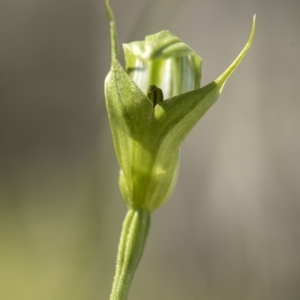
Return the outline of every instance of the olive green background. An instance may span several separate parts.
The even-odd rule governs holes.
[[[159,0],[111,0],[116,19],[120,43],[143,39],[145,35],[167,28],[193,48],[203,59],[203,85],[215,79],[234,59],[248,39],[253,15],[257,13],[257,31],[252,48],[226,85],[220,99],[195,128],[182,146],[180,173],[175,191],[168,203],[154,213],[146,250],[135,277],[129,299],[196,300],[300,300],[300,100],[299,93],[300,71],[300,2],[296,0],[205,0],[199,1]],[[0,300],[108,300],[114,272],[116,252],[121,226],[126,210],[118,190],[118,167],[113,148],[103,95],[103,82],[110,64],[108,24],[102,0],[2,0],[0,4]]]

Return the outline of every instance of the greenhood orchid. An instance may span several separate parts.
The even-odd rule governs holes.
[[[248,50],[253,40],[255,27],[255,18],[249,40],[240,54],[224,73],[208,85],[200,88],[201,70],[202,60],[195,52],[178,38],[167,31],[163,31],[146,37],[145,41],[124,44],[126,67],[126,72],[122,67],[117,56],[117,46],[115,25],[113,16],[109,6],[107,6],[110,19],[111,40],[112,50],[111,69],[105,81],[105,90],[106,102],[116,154],[121,168],[119,184],[122,195],[129,208],[140,208],[151,212],[163,204],[168,198],[173,189],[177,177],[179,148],[187,135],[203,115],[217,100],[227,79],[236,68]],[[160,98],[159,103],[154,103],[152,98]],[[155,91],[148,91],[149,87],[155,87]],[[161,97],[154,96],[158,91]]]
[[[173,190],[177,178],[179,163],[179,148],[186,137],[195,125],[206,112],[218,99],[227,80],[240,63],[250,47],[254,36],[255,26],[255,16],[253,20],[252,30],[248,41],[241,52],[230,66],[216,79],[205,87],[200,87],[202,60],[192,49],[175,36],[165,30],[155,34],[147,36],[144,41],[135,42],[124,45],[126,68],[122,67],[118,59],[116,31],[113,14],[109,4],[109,0],[105,0],[110,23],[111,51],[111,69],[105,80],[105,93],[106,103],[115,150],[120,167],[119,185],[123,198],[129,209],[124,222],[119,246],[116,271],[110,300],[127,300],[130,285],[144,248],[150,223],[150,214],[168,199]]]

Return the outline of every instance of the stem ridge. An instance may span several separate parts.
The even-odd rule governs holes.
[[[130,209],[127,213],[123,225],[118,249],[117,264],[110,300],[125,300],[127,299],[131,283],[136,269],[142,256],[146,241],[150,224],[150,213],[145,210],[140,210]]]

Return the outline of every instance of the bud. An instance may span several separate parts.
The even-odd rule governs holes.
[[[117,56],[117,45],[115,23],[108,1],[106,1],[107,9],[110,20],[111,42],[112,49],[111,69],[105,80],[105,99],[116,153],[121,170],[120,171],[119,186],[125,202],[129,208],[146,210],[151,212],[159,207],[168,199],[173,189],[177,178],[178,168],[179,148],[185,138],[202,116],[217,100],[226,81],[239,64],[250,47],[254,36],[255,24],[255,17],[249,40],[244,48],[235,60],[222,75],[208,85],[200,88],[202,60],[193,50],[166,30],[146,37],[145,41],[135,42],[124,45],[126,68],[127,73],[121,66]]]

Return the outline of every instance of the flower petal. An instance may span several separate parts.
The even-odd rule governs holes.
[[[162,102],[155,106],[154,112],[155,122],[152,123],[155,129],[157,139],[157,145],[159,145],[158,160],[162,159],[168,151],[171,160],[172,154],[169,152],[174,152],[174,155],[188,134],[199,120],[216,101],[221,93],[224,86],[227,80],[240,63],[250,47],[253,40],[255,29],[255,17],[254,15],[251,34],[247,43],[241,52],[231,65],[214,81],[202,88],[183,94],[174,97]]]

